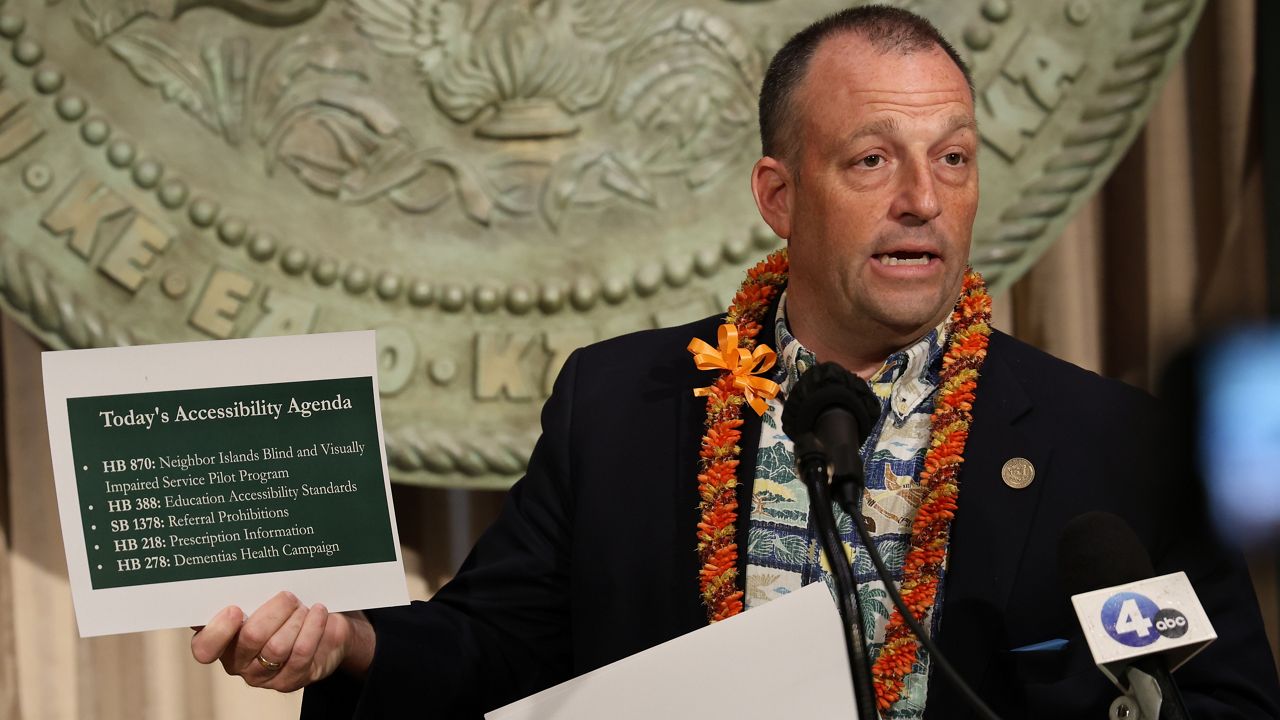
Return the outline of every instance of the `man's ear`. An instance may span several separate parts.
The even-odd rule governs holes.
[[[794,185],[792,177],[786,165],[776,158],[765,156],[756,162],[752,172],[751,180],[752,190],[759,212],[764,220],[778,236],[784,240],[789,240],[792,228],[793,195]]]

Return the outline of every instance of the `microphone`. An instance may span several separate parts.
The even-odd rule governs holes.
[[[1123,693],[1139,705],[1143,717],[1164,720],[1185,720],[1189,715],[1171,672],[1217,638],[1212,626],[1184,572],[1157,577],[1149,555],[1127,522],[1114,514],[1094,511],[1080,515],[1067,524],[1060,538],[1058,553],[1059,577],[1069,594],[1096,665]]]
[[[881,411],[880,402],[866,382],[836,363],[824,361],[804,373],[791,391],[784,406],[782,418],[783,430],[795,442],[797,459],[810,452],[820,451],[825,455],[831,477],[832,494],[842,509],[852,515],[860,505],[861,493],[864,487],[863,464],[859,448],[875,426]]]

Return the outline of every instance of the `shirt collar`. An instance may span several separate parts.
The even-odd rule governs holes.
[[[908,347],[891,354],[870,378],[869,385],[882,402],[882,410],[893,414],[900,423],[916,411],[917,407],[931,397],[938,385],[941,360],[952,320],[949,313],[941,323],[919,340]],[[787,295],[785,291],[780,295],[774,329],[777,346],[778,364],[774,377],[785,397],[804,372],[817,363],[816,357],[791,334],[788,324],[786,303]]]

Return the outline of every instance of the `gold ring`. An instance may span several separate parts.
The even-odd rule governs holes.
[[[282,666],[282,662],[275,662],[267,660],[263,655],[259,654],[256,659],[259,664],[264,668],[271,671],[278,671]]]

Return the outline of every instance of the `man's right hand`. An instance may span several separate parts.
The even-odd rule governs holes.
[[[330,613],[319,603],[307,608],[292,593],[280,592],[247,618],[238,607],[230,606],[220,612],[192,638],[192,655],[204,665],[219,659],[228,674],[242,677],[248,685],[290,692],[326,677],[339,669],[362,678],[372,661],[375,639],[373,628],[362,612]]]

